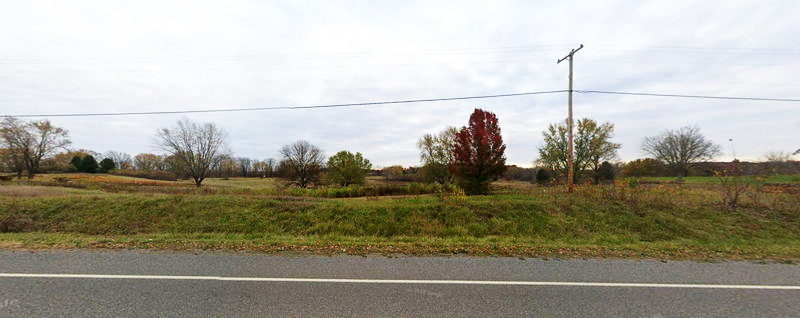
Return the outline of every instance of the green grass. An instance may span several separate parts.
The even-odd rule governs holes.
[[[161,193],[116,193],[87,189],[71,189],[78,192],[0,197],[0,232],[17,232],[0,235],[0,245],[8,247],[111,247],[240,249],[270,251],[294,250],[327,253],[331,252],[435,254],[440,253],[459,253],[494,255],[602,257],[733,258],[800,259],[800,197],[795,193],[765,193],[759,200],[745,201],[737,211],[721,209],[719,191],[713,188],[670,186],[581,186],[575,194],[566,194],[561,187],[540,187],[502,183],[502,193],[488,196],[426,195],[340,199],[318,199],[305,197],[202,193],[179,194]],[[217,186],[233,183],[262,182],[253,180],[219,180]],[[254,185],[242,185],[246,190]]]
[[[20,249],[87,248],[101,248],[106,249],[129,248],[171,250],[217,250],[280,253],[344,254],[361,255],[377,254],[390,255],[402,254],[411,255],[463,255],[570,258],[633,258],[686,259],[712,261],[737,259],[742,260],[763,260],[789,262],[798,262],[798,247],[796,242],[758,241],[738,245],[701,244],[679,241],[619,244],[613,245],[543,240],[534,238],[515,238],[502,236],[442,238],[421,236],[371,237],[349,236],[288,236],[263,233],[253,234],[225,233],[169,233],[122,235],[90,235],[70,233],[51,233],[34,232],[30,233],[0,233],[0,248]]]

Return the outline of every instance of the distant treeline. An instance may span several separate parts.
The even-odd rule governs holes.
[[[720,145],[705,137],[695,125],[666,130],[643,138],[641,150],[648,157],[623,163],[619,161],[618,152],[622,145],[613,141],[615,124],[584,118],[575,121],[574,150],[570,152],[568,136],[574,123],[565,121],[550,124],[542,132],[543,143],[538,147],[538,157],[534,162],[534,168],[524,168],[506,164],[505,146],[496,114],[476,108],[464,127],[448,127],[437,133],[426,133],[417,140],[420,163],[418,167],[390,166],[377,170],[363,153],[341,150],[328,157],[323,149],[305,140],[299,140],[282,146],[279,150],[280,158],[262,159],[234,156],[230,150],[227,132],[213,123],[195,123],[186,119],[178,120],[174,126],[157,130],[155,144],[162,154],[141,153],[134,156],[114,151],[100,153],[89,150],[72,150],[68,132],[46,120],[26,121],[10,117],[0,120],[0,171],[14,173],[21,178],[24,172],[29,179],[40,172],[65,172],[108,173],[162,180],[193,179],[198,188],[206,178],[253,177],[281,177],[302,188],[319,184],[346,186],[365,183],[366,175],[381,176],[388,182],[420,182],[444,185],[457,184],[468,194],[485,194],[489,192],[489,182],[500,179],[527,181],[544,184],[563,183],[574,165],[574,181],[600,183],[621,177],[743,175],[800,174],[800,162],[790,160],[800,152],[773,151],[766,153],[764,162],[712,162],[722,153]]]

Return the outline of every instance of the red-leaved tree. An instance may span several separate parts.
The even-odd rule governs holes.
[[[503,142],[496,114],[476,108],[470,117],[468,127],[462,127],[456,135],[455,142],[453,146],[454,160],[451,166],[452,172],[458,179],[467,194],[487,194],[489,190],[489,182],[502,175],[506,168],[504,152],[506,147]]]

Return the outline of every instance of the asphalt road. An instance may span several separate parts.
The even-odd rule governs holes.
[[[40,252],[0,251],[0,317],[85,316],[99,317],[120,316],[196,317],[203,316],[272,316],[276,317],[329,316],[409,317],[440,316],[687,317],[761,317],[800,316],[800,265],[733,262],[715,263],[604,260],[549,260],[506,258],[441,257],[278,256],[224,253],[181,253],[126,251],[56,251]],[[59,274],[78,274],[65,277]]]

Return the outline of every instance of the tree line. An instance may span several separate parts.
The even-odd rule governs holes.
[[[342,150],[329,157],[317,146],[303,139],[279,148],[280,158],[259,160],[245,157],[234,157],[228,146],[228,133],[213,123],[195,123],[185,119],[179,120],[173,126],[159,129],[155,135],[155,144],[164,154],[143,153],[133,156],[113,150],[103,154],[85,150],[67,150],[71,144],[68,132],[46,120],[27,121],[5,116],[0,125],[0,169],[31,177],[43,170],[130,174],[162,172],[176,178],[191,178],[198,187],[208,177],[282,177],[302,188],[318,183],[322,172],[331,183],[345,186],[363,183],[373,166],[363,154]],[[489,183],[508,172],[519,173],[518,167],[506,167],[505,149],[498,120],[496,114],[476,108],[465,126],[447,128],[436,134],[425,134],[417,141],[421,167],[405,169],[398,166],[384,167],[383,174],[388,178],[402,176],[410,169],[426,183],[457,184],[469,194],[487,193]],[[643,139],[640,150],[651,157],[634,160],[625,165],[625,174],[630,176],[652,174],[667,169],[679,176],[686,176],[693,164],[713,159],[721,153],[721,147],[702,135],[697,125],[663,131]],[[596,183],[613,178],[620,165],[615,163],[621,144],[613,141],[614,125],[608,122],[600,123],[588,117],[577,121],[574,143],[575,180],[589,179]],[[551,124],[542,132],[543,142],[538,148],[535,179],[541,182],[564,179],[567,174],[567,121]],[[786,160],[792,155],[784,152],[774,152],[766,156]]]

